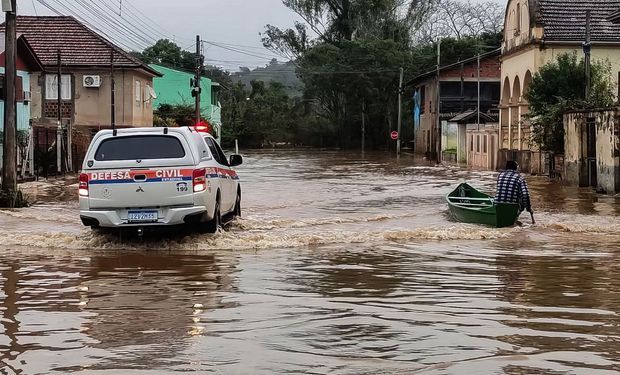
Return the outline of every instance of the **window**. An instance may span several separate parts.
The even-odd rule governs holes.
[[[211,153],[217,162],[223,165],[227,166],[229,165],[227,161],[226,157],[223,152],[219,146],[212,138],[206,137],[205,136],[205,140],[211,152]]]
[[[220,93],[220,87],[215,85],[212,85],[211,88],[211,103],[213,106],[217,106],[219,105]]]
[[[139,104],[142,100],[141,86],[141,82],[137,80],[135,82],[135,102]]]
[[[20,101],[24,101],[24,97],[23,78],[17,75],[16,80],[16,100],[22,102]],[[0,74],[0,100],[5,101],[6,99],[6,93],[4,87],[4,74]]]
[[[169,159],[184,158],[186,154],[181,142],[176,137],[160,135],[153,135],[149,136],[139,136],[117,137],[106,139],[100,145],[95,155],[95,160],[102,161],[137,160],[164,159]]]
[[[522,20],[521,11],[521,4],[517,4],[516,19],[516,25],[515,34],[518,35],[521,31],[521,18]]]
[[[45,76],[45,100],[58,100],[58,76],[53,74],[49,74]],[[71,75],[61,75],[61,100],[71,100],[72,96]]]
[[[473,135],[471,136],[470,137],[470,151],[473,152],[474,150],[474,139]]]
[[[489,136],[485,135],[484,134],[483,149],[483,153],[487,154],[487,143],[488,139],[487,137]]]
[[[154,92],[153,88],[149,85],[147,84],[145,87],[145,94],[144,92],[145,100],[145,106],[149,106],[153,98],[154,97],[150,94],[154,93]]]
[[[479,153],[480,151],[480,137],[478,134],[476,137],[476,152]]]

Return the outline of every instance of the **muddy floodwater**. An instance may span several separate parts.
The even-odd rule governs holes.
[[[455,223],[449,217],[443,195],[464,180],[492,193],[495,174],[431,166],[405,155],[398,163],[391,155],[284,151],[248,153],[239,173],[242,179],[244,216],[226,232],[215,235],[183,233],[152,234],[143,239],[91,232],[79,224],[74,180],[28,183],[24,187],[38,204],[22,211],[0,210],[0,374],[128,374],[185,372],[227,374],[620,374],[620,197],[594,195],[590,190],[552,184],[545,178],[528,177],[536,213],[536,226],[523,214],[521,228],[496,229]]]

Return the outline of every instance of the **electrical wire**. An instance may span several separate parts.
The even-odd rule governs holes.
[[[277,57],[275,56],[271,56],[261,55],[254,53],[231,47],[229,47],[215,43],[207,41],[205,41],[206,43],[214,46],[220,48],[230,51],[249,56],[254,57],[262,58],[270,61],[271,60]]]
[[[59,15],[71,15],[97,32],[102,35],[108,36],[112,39],[117,43],[121,45],[126,49],[135,49],[135,47],[142,48],[142,45],[136,42],[129,41],[125,38],[119,36],[119,34],[110,32],[109,29],[101,27],[94,22],[97,18],[86,17],[80,14],[79,8],[74,8],[73,6],[69,6],[60,0],[51,0],[53,1],[64,9],[64,12],[61,13],[57,11]]]
[[[146,35],[140,33],[118,21],[112,17],[107,14],[104,9],[100,7],[97,3],[92,0],[89,1],[94,5],[90,5],[86,0],[72,0],[77,2],[88,12],[90,12],[107,24],[113,24],[110,26],[116,26],[133,36],[133,40],[137,39],[143,43],[148,46],[153,44],[155,40]]]

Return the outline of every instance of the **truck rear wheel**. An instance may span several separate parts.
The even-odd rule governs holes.
[[[206,233],[216,233],[220,228],[222,224],[221,214],[220,207],[219,198],[216,202],[213,219],[205,223],[205,227],[204,228]]]
[[[241,193],[242,192],[238,191],[233,212],[233,219],[241,217]]]

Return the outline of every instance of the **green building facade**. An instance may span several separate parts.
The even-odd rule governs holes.
[[[151,63],[150,67],[162,74],[161,78],[154,78],[153,82],[154,90],[157,96],[153,104],[153,108],[157,108],[161,104],[179,105],[180,104],[193,105],[195,100],[191,95],[190,79],[194,78],[194,74],[187,72]],[[205,77],[201,77],[201,110],[203,118],[207,120],[214,128],[219,141],[221,137],[221,107],[219,100],[220,85]]]

